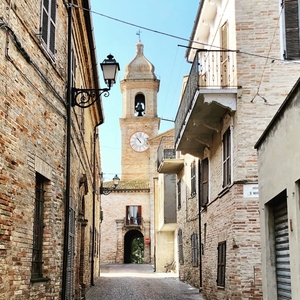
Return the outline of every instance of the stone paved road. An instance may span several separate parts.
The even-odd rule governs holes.
[[[176,300],[203,300],[198,290],[180,281],[179,280],[174,273],[154,273],[151,265],[145,264],[109,264],[101,266],[101,276],[95,281],[95,285],[88,291],[86,299],[89,300],[127,300],[162,300],[160,299],[169,300],[169,299]]]

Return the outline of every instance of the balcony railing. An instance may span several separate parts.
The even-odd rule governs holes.
[[[174,137],[172,136],[166,136],[161,138],[160,144],[157,151],[157,168],[159,169],[160,166],[162,162],[166,159],[175,159],[176,157],[176,152],[174,148]]]
[[[124,221],[125,226],[133,226],[131,227],[138,226],[143,226],[143,218],[141,217],[129,217],[131,218],[126,217],[125,216]]]
[[[197,90],[209,93],[211,89],[215,91],[219,89],[236,89],[237,85],[236,78],[236,51],[209,50],[209,51],[201,49],[197,51],[194,59],[182,97],[180,105],[176,116],[175,125],[175,137],[176,145],[180,135],[181,129],[186,123],[189,113],[192,108],[193,104],[197,99],[193,99],[198,95]]]

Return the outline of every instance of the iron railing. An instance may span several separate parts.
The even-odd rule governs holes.
[[[141,217],[129,217],[131,218],[126,217],[125,216],[124,221],[125,226],[143,226],[143,218]]]
[[[180,133],[187,120],[186,120],[193,106],[194,99],[198,90],[207,90],[208,94],[210,90],[225,89],[237,88],[236,73],[236,51],[210,50],[199,49],[196,53],[181,100],[180,106],[179,106],[175,121],[175,142],[177,143],[180,137]]]
[[[172,136],[166,136],[161,138],[160,144],[157,151],[157,167],[158,169],[165,159],[175,159],[176,157],[176,151],[174,148],[174,137]]]

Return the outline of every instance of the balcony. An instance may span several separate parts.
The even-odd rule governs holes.
[[[182,159],[176,158],[176,151],[174,148],[174,137],[172,136],[164,136],[161,140],[157,152],[157,170],[159,173],[170,174],[176,174],[180,171],[183,166],[184,160]]]
[[[124,219],[124,226],[128,228],[128,227],[132,229],[134,228],[141,229],[143,225],[142,210],[142,206],[134,205],[130,205],[132,206],[126,206],[126,215]]]
[[[227,112],[232,112],[236,111],[237,88],[236,63],[236,53],[228,51],[214,50],[207,51],[200,48],[196,53],[184,91],[175,121],[175,147],[176,151],[180,151],[184,154],[188,153],[200,157],[203,155],[203,151],[205,147],[211,148],[212,144],[212,139],[213,133],[222,131],[222,119]]]
[[[131,218],[125,217],[124,219],[124,223],[125,227],[136,228],[141,228],[143,225],[143,218],[141,217],[133,218],[135,217],[129,217]]]

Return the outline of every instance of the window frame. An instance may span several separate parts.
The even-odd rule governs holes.
[[[283,10],[282,15],[282,24],[283,30],[282,28],[283,40],[283,58],[286,60],[300,60],[300,49],[299,51],[300,43],[300,0],[284,0],[281,4]]]
[[[221,287],[225,287],[225,283],[226,265],[226,241],[223,241],[218,243],[217,252],[217,278],[216,283],[217,281],[217,286]]]
[[[36,173],[35,192],[34,218],[33,223],[33,230],[32,253],[32,259],[31,264],[32,262],[31,271],[31,282],[36,282],[48,280],[48,278],[44,278],[43,267],[43,253],[44,231],[44,221],[45,199],[45,192],[46,194],[45,185],[46,179],[38,173]]]
[[[191,197],[194,197],[196,194],[196,163],[194,160],[191,164]]]
[[[209,200],[209,162],[208,158],[206,158],[201,161],[201,170],[200,189],[201,189],[200,194],[200,202],[201,206],[205,207],[208,204]]]
[[[54,60],[55,53],[56,43],[56,26],[57,4],[57,0],[47,0],[48,4],[48,7],[46,7],[47,3],[46,2],[45,4],[46,0],[42,0],[41,7],[41,23],[40,28],[41,36],[40,36],[42,43],[47,51],[51,56]]]
[[[181,180],[180,178],[177,182],[177,209],[180,210],[181,208]]]
[[[125,213],[126,226],[131,226],[129,225],[137,226],[141,226],[143,222],[142,213],[142,206],[140,205],[126,205],[126,215]],[[130,207],[137,207],[137,218],[131,216],[129,220]],[[134,222],[137,221],[137,224]],[[133,218],[133,220],[130,219]]]
[[[179,262],[182,266],[184,263],[184,258],[183,243],[183,239],[182,230],[183,229],[179,228],[178,233],[178,252],[179,258]]]
[[[223,188],[230,185],[232,182],[232,165],[231,167],[232,160],[232,156],[231,151],[232,147],[231,144],[232,142],[231,127],[227,127],[229,128],[224,132],[222,140],[222,155],[223,183]]]
[[[192,260],[191,262],[193,267],[198,267],[198,237],[197,233],[194,232],[191,236],[191,252]]]

